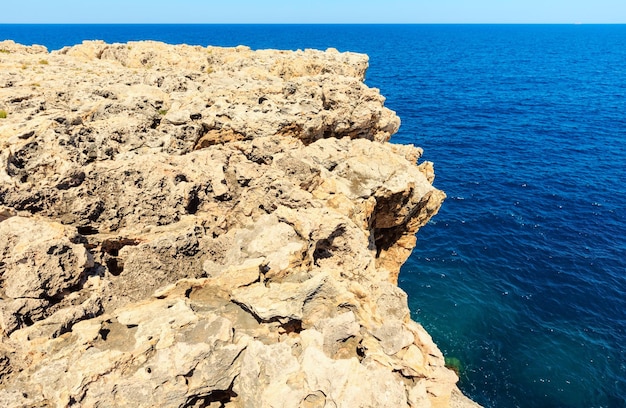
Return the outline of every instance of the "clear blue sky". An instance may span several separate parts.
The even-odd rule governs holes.
[[[0,7],[0,23],[626,23],[626,0],[321,0],[315,1],[257,0],[102,0],[5,0]]]

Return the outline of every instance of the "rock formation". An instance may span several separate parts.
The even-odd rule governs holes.
[[[418,163],[420,148],[386,143],[401,124],[396,114],[383,106],[384,97],[363,83],[368,57],[334,50],[293,52],[236,48],[174,46],[153,42],[110,44],[94,41],[48,53],[46,48],[3,41],[0,50],[0,407],[70,406],[203,407],[415,407],[476,406],[456,389],[457,376],[445,367],[443,356],[424,329],[410,318],[406,294],[396,286],[399,269],[415,245],[415,234],[437,211],[446,195],[432,186],[434,174],[430,162]]]

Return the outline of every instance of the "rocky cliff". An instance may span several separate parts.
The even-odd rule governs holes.
[[[431,163],[418,163],[420,148],[386,143],[401,124],[377,90],[363,85],[367,56],[334,51],[252,51],[245,47],[231,48],[175,46],[152,42],[117,44],[89,42],[50,53],[43,47],[25,47],[8,41],[0,42],[0,406],[275,407],[415,407],[474,406],[456,388],[457,375],[445,368],[443,356],[424,329],[410,318],[406,294],[396,286],[399,269],[414,247],[416,232],[438,211],[445,194],[432,186],[434,175]]]

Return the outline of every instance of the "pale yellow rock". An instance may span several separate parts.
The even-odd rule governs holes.
[[[257,407],[474,407],[454,386],[458,379],[426,331],[410,318],[406,294],[396,286],[399,270],[415,245],[415,234],[438,210],[446,194],[433,187],[433,164],[420,162],[421,148],[388,144],[401,119],[384,106],[384,96],[363,84],[368,56],[334,50],[287,51],[171,45],[151,41],[114,44],[92,41],[50,53],[40,46],[27,47],[4,40],[0,46],[0,106],[8,115],[0,120],[0,320],[0,406],[126,406],[149,407],[194,406]]]

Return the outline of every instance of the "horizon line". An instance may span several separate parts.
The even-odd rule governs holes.
[[[297,22],[293,23],[289,22],[231,22],[227,23],[207,22],[85,22],[14,22],[8,23],[0,22],[0,26],[5,25],[626,25],[626,22],[621,23],[609,22]]]

